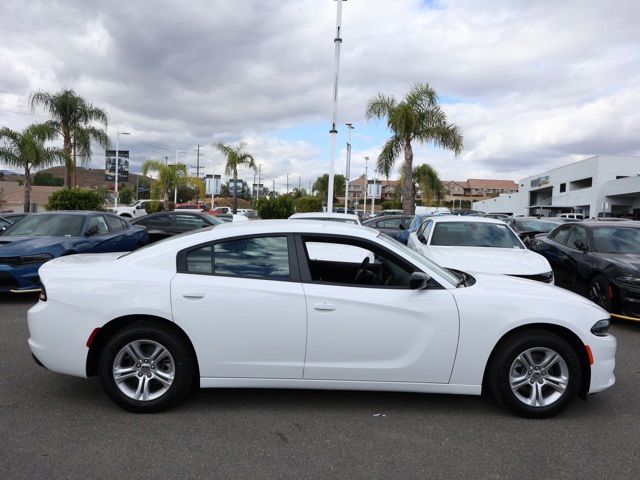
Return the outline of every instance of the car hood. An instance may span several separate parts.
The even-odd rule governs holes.
[[[640,271],[640,255],[636,254],[624,254],[606,253],[592,252],[592,254],[606,261],[614,264],[622,268],[630,270]]]
[[[550,272],[551,268],[547,260],[542,256],[528,249],[519,249],[476,247],[438,246],[420,246],[420,252],[443,267],[469,272],[476,272],[512,275],[531,275]]]
[[[72,242],[72,237],[53,237],[49,236],[29,237],[18,237],[0,236],[0,256],[9,256],[31,254],[44,252],[53,253],[51,250],[56,250],[56,248],[63,250],[66,243]]]

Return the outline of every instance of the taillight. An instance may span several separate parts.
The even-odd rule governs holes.
[[[45,302],[47,301],[47,295],[44,286],[42,286],[39,295],[39,300]]]

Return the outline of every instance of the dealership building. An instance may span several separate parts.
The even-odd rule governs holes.
[[[632,216],[640,219],[640,156],[611,156],[599,155],[522,179],[518,184],[518,193],[502,194],[497,197],[473,203],[473,209],[488,212],[502,212],[517,215],[532,215],[555,216],[561,213],[581,213],[587,217],[610,216]]]

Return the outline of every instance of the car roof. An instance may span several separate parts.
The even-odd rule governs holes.
[[[415,216],[413,215],[407,215],[404,214],[400,215],[387,215],[377,216],[367,220],[362,224],[367,224],[374,223],[380,220],[390,219],[407,218],[412,218]]]
[[[636,228],[640,228],[640,223],[632,220],[622,221],[593,220],[586,220],[579,222],[574,223],[571,225],[583,225],[596,228],[599,227],[613,227]]]
[[[442,216],[435,216],[431,218],[434,222],[442,223],[443,222],[456,222],[479,223],[502,224],[506,223],[500,220],[492,218],[476,216],[447,215]]]
[[[359,220],[358,215],[354,214],[341,213],[331,212],[308,212],[304,213],[296,213],[290,216],[289,219],[317,218],[331,218],[349,220]]]
[[[509,217],[515,220],[540,221],[551,222],[552,222],[560,224],[566,223],[557,217],[541,217],[539,218],[535,216],[527,216],[525,217]]]
[[[92,214],[108,214],[113,215],[113,213],[109,212],[96,211],[74,210],[55,210],[57,211],[36,212],[28,214],[31,215],[37,216],[42,215],[57,215],[61,214],[70,215],[86,216]]]

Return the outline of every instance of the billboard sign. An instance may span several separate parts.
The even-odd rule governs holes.
[[[367,188],[367,197],[369,198],[380,199],[381,197],[382,191],[382,187],[381,183],[375,183],[371,182],[373,183],[368,183]]]
[[[118,182],[127,182],[129,179],[129,151],[118,150]],[[115,182],[116,162],[116,150],[105,150],[105,180],[109,182]]]
[[[205,180],[206,191],[206,195],[219,195],[221,190],[221,175],[206,175]]]
[[[549,183],[549,176],[542,176],[544,177],[539,177],[535,179],[531,180],[530,185],[532,188],[539,187],[545,185]]]

